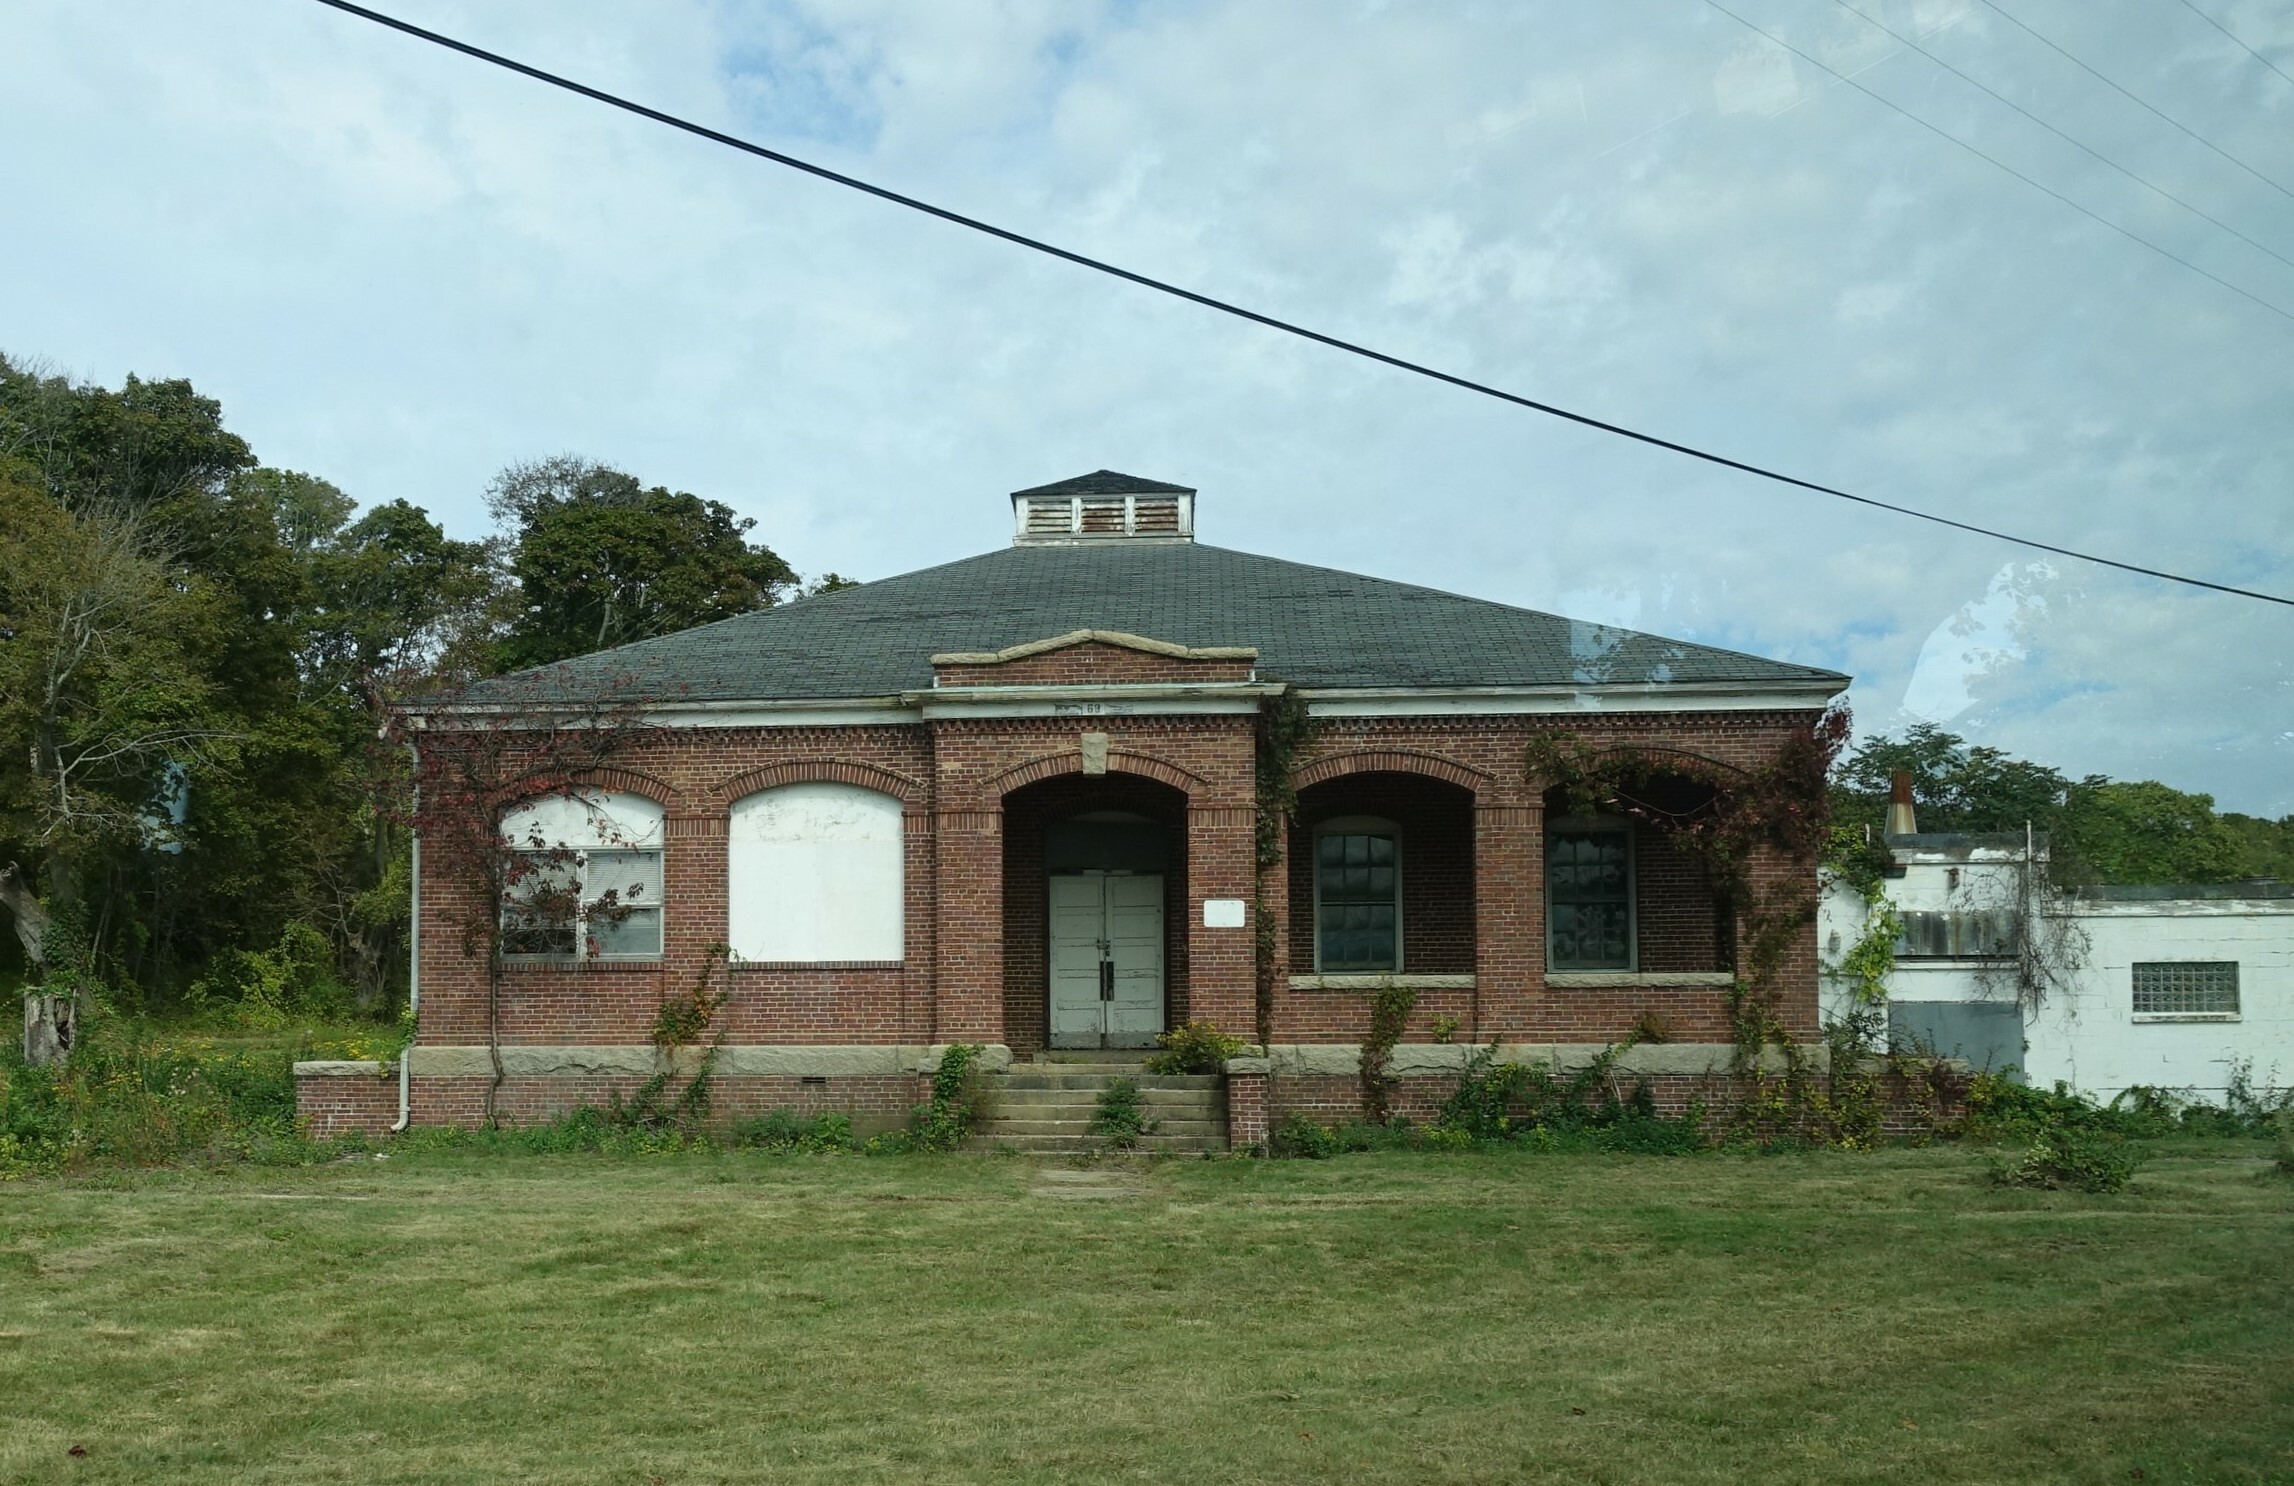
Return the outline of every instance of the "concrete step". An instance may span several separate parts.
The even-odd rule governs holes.
[[[1105,1094],[1104,1090],[1075,1087],[1036,1088],[1005,1086],[993,1090],[995,1097],[1002,1103],[1047,1105],[1064,1104],[1095,1106]],[[1151,1107],[1170,1105],[1225,1105],[1224,1090],[1214,1089],[1141,1089],[1138,1096],[1141,1105]]]
[[[997,1119],[983,1124],[977,1132],[990,1138],[1049,1136],[1091,1136],[1088,1121],[1013,1119]],[[1186,1137],[1223,1138],[1227,1132],[1224,1117],[1216,1119],[1179,1120],[1161,1119],[1153,1121],[1152,1137]]]
[[[1221,1089],[1225,1085],[1222,1075],[1159,1075],[1066,1069],[1044,1071],[1016,1069],[1001,1077],[998,1087],[1013,1089],[1047,1089],[1066,1088],[1102,1090],[1120,1078],[1127,1079],[1143,1090]]]
[[[1077,1155],[1105,1151],[1105,1142],[1096,1139],[1070,1136],[1018,1136],[1006,1138],[983,1133],[972,1138],[972,1148],[983,1150],[1011,1149],[1029,1155]],[[1194,1136],[1178,1137],[1156,1136],[1142,1138],[1135,1150],[1136,1154],[1159,1155],[1177,1155],[1223,1153],[1227,1147],[1223,1137]]]

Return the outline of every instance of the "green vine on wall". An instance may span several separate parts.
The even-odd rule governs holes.
[[[1373,1125],[1384,1125],[1391,1118],[1390,1097],[1395,1081],[1388,1072],[1392,1052],[1405,1033],[1407,1020],[1417,1001],[1416,989],[1394,983],[1389,978],[1370,995],[1370,1025],[1360,1051],[1359,1072],[1364,1118]]]
[[[1262,701],[1257,721],[1255,756],[1255,838],[1257,866],[1255,877],[1255,971],[1257,1038],[1262,1045],[1271,1040],[1273,1001],[1284,959],[1272,905],[1287,886],[1272,880],[1274,869],[1284,861],[1289,829],[1299,802],[1293,779],[1297,760],[1318,730],[1302,697],[1288,689]]]
[[[1742,1095],[1738,1117],[1751,1126],[1807,1137],[1829,1138],[1828,1093],[1779,1015],[1781,966],[1817,912],[1813,870],[1760,875],[1753,870],[1757,853],[1767,850],[1812,868],[1829,840],[1828,774],[1851,730],[1848,711],[1838,706],[1828,709],[1806,733],[1793,734],[1765,765],[1744,771],[1662,748],[1596,749],[1570,733],[1547,733],[1532,739],[1527,751],[1528,772],[1560,792],[1570,812],[1610,811],[1663,832],[1683,854],[1698,862],[1737,926],[1734,979],[1727,1005],[1736,1046],[1733,1067]],[[1771,1049],[1780,1055],[1781,1071],[1769,1066]]]

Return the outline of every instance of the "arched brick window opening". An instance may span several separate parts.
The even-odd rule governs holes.
[[[732,803],[727,826],[727,944],[736,961],[772,963],[894,962],[904,959],[905,909],[903,805],[895,796],[855,784],[813,780],[758,791]]]
[[[533,799],[505,813],[501,827],[504,843],[522,859],[504,895],[502,951],[507,959],[538,961],[587,959],[648,960],[661,957],[664,940],[664,808],[642,795],[597,788]]]
[[[1723,971],[1733,963],[1733,918],[1702,864],[1676,846],[1670,833],[1611,811],[1572,812],[1558,789],[1546,795],[1544,868],[1547,968],[1556,973],[1625,972],[1655,974]],[[1688,822],[1710,812],[1715,796],[1711,786],[1679,776],[1659,774],[1634,785],[1636,803]]]
[[[1471,974],[1476,967],[1474,794],[1456,783],[1419,773],[1360,771],[1324,779],[1303,788],[1288,843],[1290,974]],[[1390,921],[1394,929],[1390,951],[1380,931]]]

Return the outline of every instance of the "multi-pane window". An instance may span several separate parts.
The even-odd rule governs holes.
[[[1399,832],[1388,823],[1364,819],[1346,819],[1325,823],[1315,839],[1317,968],[1325,974],[1396,972],[1401,969],[1401,904]]]
[[[659,806],[638,796],[592,792],[529,802],[506,816],[502,833],[516,857],[504,886],[502,953],[516,958],[657,959],[663,952],[662,812]]]
[[[1630,831],[1621,826],[1560,827],[1549,832],[1547,848],[1548,964],[1555,971],[1630,970],[1634,968],[1633,873]]]
[[[2238,1015],[2239,1009],[2238,962],[2135,962],[2132,967],[2132,1011],[2138,1015]]]

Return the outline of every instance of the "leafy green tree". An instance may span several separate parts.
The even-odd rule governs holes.
[[[1847,755],[1834,773],[1835,819],[1856,826],[1882,826],[1893,772],[1910,772],[1920,829],[1933,832],[1989,832],[2021,830],[2027,820],[2046,830],[2059,818],[2070,797],[2072,783],[2055,769],[2015,758],[1995,748],[1972,744],[1931,724],[1918,723],[1899,738],[1876,734]]]
[[[2215,814],[2211,796],[2180,791],[2155,781],[2115,781],[2097,774],[2073,781],[2049,767],[2013,757],[1923,723],[1896,737],[1876,734],[1844,758],[1834,773],[1835,819],[1849,835],[1881,829],[1894,771],[1910,772],[1919,825],[1923,832],[2020,832],[2027,824],[2050,837],[2053,874],[2059,881],[2131,883],[2217,882],[2270,874],[2294,863],[2294,816],[2283,824]]]
[[[2240,853],[2239,876],[2243,878],[2270,878],[2294,881],[2294,814],[2272,821],[2230,811],[2219,818],[2238,840]]]
[[[2239,835],[2214,814],[2212,796],[2182,792],[2155,781],[2121,782],[2092,778],[2074,787],[2063,817],[2062,832],[2084,866],[2102,881],[2124,883],[2195,883],[2234,880],[2241,875],[2242,857]]]
[[[606,465],[565,456],[506,468],[488,495],[509,547],[508,570],[518,589],[517,611],[500,650],[509,668],[536,666],[768,607],[795,587],[798,575],[770,549],[746,540],[755,523],[719,502],[655,486]]]

